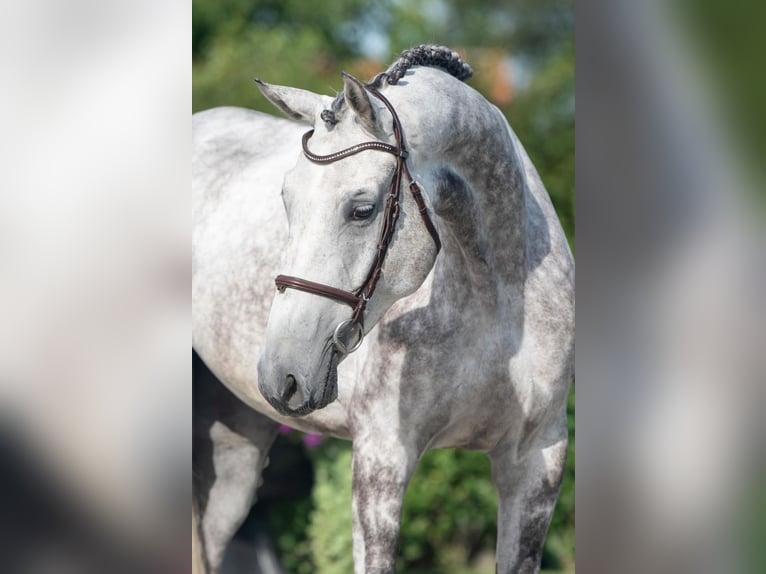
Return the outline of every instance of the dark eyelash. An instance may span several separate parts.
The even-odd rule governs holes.
[[[363,206],[358,206],[352,209],[351,218],[355,220],[364,220],[370,218],[374,211],[374,205],[365,205]]]

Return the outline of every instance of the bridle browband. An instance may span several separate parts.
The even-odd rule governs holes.
[[[396,165],[386,201],[381,233],[378,241],[375,258],[363,284],[354,291],[347,291],[323,284],[291,276],[278,275],[274,281],[280,293],[290,288],[342,302],[352,307],[353,312],[350,320],[343,321],[336,327],[333,337],[334,343],[339,352],[346,354],[353,352],[360,346],[364,336],[363,317],[367,304],[373,295],[382,272],[382,268],[394,233],[400,210],[400,191],[403,177],[409,182],[409,189],[416,203],[425,226],[435,243],[438,252],[441,248],[441,242],[436,229],[427,211],[421,188],[412,176],[407,165],[408,152],[405,147],[403,131],[399,118],[391,103],[384,97],[374,85],[367,85],[366,89],[383,103],[392,115],[395,145],[377,141],[364,142],[328,155],[317,155],[308,150],[308,142],[314,133],[313,128],[305,133],[302,139],[303,154],[312,162],[325,165],[341,160],[366,150],[372,150],[390,153],[396,157]],[[341,339],[342,331],[347,327],[357,328],[358,340],[349,348]]]

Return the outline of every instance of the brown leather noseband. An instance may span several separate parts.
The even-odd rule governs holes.
[[[330,164],[366,150],[374,150],[389,153],[396,157],[396,165],[386,201],[381,232],[377,245],[376,255],[364,283],[354,291],[347,291],[323,284],[295,277],[280,275],[274,280],[280,293],[290,288],[336,300],[352,307],[353,311],[351,318],[339,324],[334,333],[334,343],[339,352],[346,354],[352,352],[358,348],[364,336],[363,317],[367,304],[373,295],[380,277],[390,243],[393,237],[400,210],[400,190],[404,177],[409,183],[409,189],[416,203],[425,226],[435,243],[438,252],[442,246],[435,227],[427,211],[421,188],[412,176],[407,165],[408,150],[406,150],[402,128],[399,118],[392,105],[374,86],[368,85],[367,90],[374,96],[382,101],[393,117],[393,129],[396,142],[392,145],[378,141],[372,141],[361,143],[329,155],[316,155],[308,149],[308,142],[314,133],[313,129],[304,134],[302,141],[304,155],[311,161],[318,164]],[[358,330],[358,339],[349,349],[340,338],[341,332],[347,326]]]

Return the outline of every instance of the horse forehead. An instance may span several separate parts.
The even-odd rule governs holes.
[[[381,184],[389,178],[395,165],[395,160],[392,155],[372,150],[367,150],[346,158],[327,164],[320,164],[314,163],[304,157],[300,158],[293,170],[286,175],[285,180],[286,187],[314,197],[338,197],[352,191],[361,190],[377,191]]]

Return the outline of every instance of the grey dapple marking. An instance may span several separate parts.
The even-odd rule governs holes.
[[[456,446],[485,451],[492,461],[493,477],[499,495],[498,572],[538,572],[543,543],[563,474],[567,442],[566,399],[573,372],[574,324],[574,267],[569,249],[549,198],[531,162],[500,112],[470,87],[437,68],[412,67],[397,85],[381,88],[401,118],[410,154],[409,167],[424,189],[444,247],[438,255],[411,198],[402,192],[402,211],[380,285],[368,307],[364,327],[369,333],[359,351],[346,357],[337,368],[337,400],[298,419],[281,415],[269,406],[260,391],[277,394],[288,373],[296,378],[298,389],[289,399],[295,407],[334,382],[336,373],[322,356],[335,325],[348,317],[348,306],[296,290],[275,295],[274,276],[284,273],[348,289],[360,285],[372,259],[378,233],[377,221],[350,221],[348,208],[360,204],[379,205],[390,181],[393,157],[372,150],[327,166],[313,165],[300,154],[300,139],[309,124],[316,130],[311,145],[313,153],[327,154],[373,138],[391,143],[391,117],[353,78],[344,77],[344,98],[335,100],[298,89],[266,85],[261,88],[272,103],[307,126],[240,109],[220,108],[194,116],[193,346],[213,373],[241,402],[235,418],[269,430],[268,419],[353,440],[353,528],[355,573],[394,573],[403,494],[421,456],[429,448]],[[239,501],[249,500],[273,430],[249,438],[255,446],[239,470],[222,454],[244,434],[228,425],[217,404],[204,405],[220,432],[209,434],[212,462],[197,465],[199,483],[212,482],[219,502],[206,501],[200,528],[210,571],[216,571],[222,550],[247,509],[236,509]],[[321,113],[332,108],[337,122],[325,122]]]

